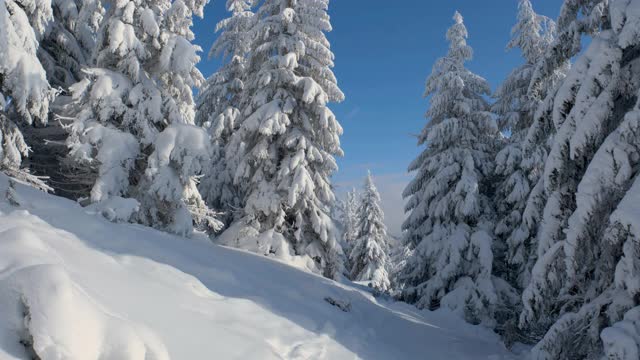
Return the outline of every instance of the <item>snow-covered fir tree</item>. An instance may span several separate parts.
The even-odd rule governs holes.
[[[202,16],[205,0],[133,0],[129,1],[114,1],[107,4],[108,12],[99,32],[94,67],[85,70],[86,78],[71,87],[74,99],[72,110],[77,119],[71,126],[68,142],[72,159],[85,167],[92,176],[91,202],[112,206],[118,198],[132,198],[139,203],[138,211],[131,216],[142,223],[180,234],[190,234],[193,220],[213,228],[220,227],[211,212],[204,206],[194,179],[210,161],[209,139],[205,131],[194,125],[194,106],[192,88],[199,86],[205,81],[195,66],[199,60],[199,48],[191,43],[194,36],[190,29],[193,15]]]
[[[447,307],[473,322],[491,323],[497,298],[492,279],[492,244],[493,220],[488,183],[493,170],[493,160],[499,133],[483,96],[490,93],[489,85],[484,79],[466,69],[464,63],[472,57],[472,49],[465,43],[468,35],[461,15],[455,12],[454,25],[446,32],[450,44],[448,54],[437,61],[426,83],[426,96],[430,96],[430,107],[426,115],[429,120],[419,138],[419,144],[427,147],[414,161],[408,169],[417,173],[403,194],[408,200],[406,210],[409,214],[403,226],[407,240],[413,251],[398,279],[406,286],[401,297],[423,308]]]
[[[639,55],[640,2],[627,0],[599,1],[566,0],[559,21],[561,33],[551,49],[568,47],[557,42],[569,37],[578,41],[587,33],[592,37],[587,49],[580,55],[553,98],[551,113],[556,133],[543,173],[544,213],[538,236],[538,258],[533,270],[531,282],[523,294],[524,310],[521,316],[521,325],[526,329],[547,332],[533,350],[534,359],[637,359],[640,352],[639,324],[640,288],[638,230],[640,195],[638,186],[640,111],[639,94],[640,88]],[[571,44],[569,55],[580,53],[580,42]]]
[[[67,150],[65,143],[68,134],[64,127],[68,119],[60,118],[61,109],[69,100],[69,86],[84,78],[82,69],[90,64],[96,44],[96,35],[104,14],[102,3],[96,0],[52,0],[53,18],[39,42],[38,56],[46,71],[48,82],[57,91],[56,101],[51,104],[48,124],[36,124],[22,128],[25,140],[33,152],[26,164],[33,173],[46,177],[49,184],[57,195],[76,199],[87,194],[89,187],[81,182],[75,182],[76,178],[66,166],[71,165],[65,159]]]
[[[512,71],[494,95],[496,101],[492,106],[492,111],[498,115],[498,125],[501,131],[508,134],[496,158],[496,174],[500,179],[494,199],[496,205],[499,221],[496,226],[495,233],[498,239],[494,271],[518,288],[523,288],[528,282],[531,267],[530,256],[532,249],[530,232],[523,220],[523,215],[530,192],[538,182],[540,175],[536,168],[524,162],[522,146],[532,124],[536,108],[542,100],[529,93],[531,79],[537,63],[552,40],[555,32],[555,23],[551,20],[535,13],[529,0],[520,0],[518,7],[517,24],[513,27],[511,41],[507,44],[507,49],[519,48],[525,63]]]
[[[346,193],[347,194],[343,202],[342,217],[343,233],[342,240],[343,248],[346,254],[350,254],[352,248],[357,237],[358,215],[358,210],[360,201],[360,197],[355,188]]]
[[[254,23],[255,17],[251,10],[254,0],[228,0],[226,6],[228,10],[232,15],[218,23],[216,29],[220,34],[211,49],[209,56],[222,56],[226,61],[223,67],[211,76],[207,81],[198,100],[196,119],[196,123],[207,128],[212,139],[213,154],[212,164],[208,167],[200,187],[202,193],[208,205],[217,210],[224,212],[223,218],[227,226],[233,219],[233,215],[242,205],[241,196],[233,181],[236,167],[234,160],[238,159],[227,148],[231,135],[238,129],[241,118],[241,103],[246,74],[246,56],[250,49],[251,43],[251,28]]]
[[[523,148],[524,157],[523,166],[527,166],[540,175],[540,179],[531,192],[527,202],[520,228],[526,234],[533,249],[529,261],[534,263],[528,267],[532,273],[546,261],[544,266],[554,270],[549,272],[559,276],[557,259],[551,262],[544,256],[555,241],[551,239],[555,235],[544,232],[552,231],[552,224],[560,224],[567,215],[555,214],[548,211],[551,207],[551,202],[559,199],[546,190],[545,167],[559,127],[556,121],[567,115],[558,112],[556,97],[562,96],[562,89],[567,83],[561,75],[556,86],[550,86],[549,82],[557,72],[566,70],[568,61],[582,50],[582,40],[585,35],[593,34],[601,28],[604,2],[598,1],[572,0],[564,2],[558,22],[558,29],[556,38],[543,54],[536,66],[530,85],[529,94],[547,94],[537,108],[534,117],[534,121],[524,141]],[[535,279],[532,274],[523,295],[524,312],[520,317],[520,325],[533,341],[539,340],[554,322],[560,310],[556,307],[557,303],[548,298],[539,305],[547,308],[537,316],[532,316],[528,298],[540,279]],[[536,290],[549,296],[559,291],[561,279],[556,279]]]
[[[381,208],[381,199],[370,172],[366,178],[361,197],[360,204],[357,210],[357,218],[356,237],[349,255],[350,271],[350,278],[355,281],[368,282],[370,286],[378,291],[385,292],[390,290],[389,269],[389,241],[384,220],[384,214]]]
[[[41,180],[35,177],[22,167],[23,158],[28,155],[29,149],[17,124],[30,125],[37,122],[43,124],[47,123],[49,106],[54,94],[47,81],[45,71],[37,56],[39,46],[38,42],[52,18],[52,11],[49,1],[28,1],[2,0],[0,4],[0,139],[1,143],[0,156],[0,169],[9,175],[28,182],[43,188],[47,188]]]
[[[324,33],[331,30],[327,0],[265,0],[257,12],[258,21],[252,30],[255,39],[248,63],[242,124],[232,135],[229,152],[238,158],[234,181],[243,195],[243,207],[235,228],[227,231],[238,232],[238,226],[259,234],[277,233],[285,243],[277,245],[260,240],[257,251],[285,256],[307,256],[314,261],[313,267],[326,276],[333,277],[341,272],[340,255],[341,251],[333,223],[329,215],[329,208],[335,199],[329,178],[337,168],[334,156],[342,155],[339,138],[342,128],[326,104],[343,100],[344,96],[338,87],[332,69],[334,56]]]

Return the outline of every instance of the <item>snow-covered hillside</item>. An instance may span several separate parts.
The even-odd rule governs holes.
[[[73,202],[18,185],[11,191],[6,177],[0,176],[0,359],[71,359],[75,360],[190,359],[510,359],[509,354],[490,331],[463,323],[449,314],[419,311],[408,305],[375,298],[364,288],[349,284],[340,284],[264,257],[212,245],[205,240],[180,238],[137,225],[112,224],[99,215],[88,213]]]

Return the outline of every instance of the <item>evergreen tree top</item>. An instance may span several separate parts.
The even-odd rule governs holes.
[[[555,23],[550,19],[535,13],[530,0],[520,0],[518,8],[517,22],[512,29],[511,35],[511,39],[507,46],[507,49],[519,48],[522,52],[522,54],[528,64],[535,64],[540,58],[549,44],[553,40],[556,30]]]
[[[367,176],[365,180],[365,193],[366,195],[371,196],[379,200],[379,195],[373,179],[373,177],[370,171],[367,171]]]
[[[447,142],[452,139],[453,131],[448,131],[440,136],[432,135],[434,128],[449,120],[456,119],[469,119],[477,115],[488,116],[488,114],[479,114],[487,111],[488,105],[483,96],[490,94],[490,87],[486,80],[465,68],[464,63],[472,58],[473,51],[466,41],[468,34],[461,15],[457,11],[454,16],[454,24],[447,32],[447,39],[451,42],[446,56],[437,60],[426,82],[425,97],[431,96],[429,109],[425,116],[430,119],[419,138],[419,145],[429,142],[431,146],[443,141]],[[410,169],[416,169],[412,165]]]
[[[461,63],[472,58],[473,54],[471,47],[467,45],[466,39],[468,38],[468,32],[464,23],[462,15],[457,10],[453,17],[455,23],[448,29],[446,37],[450,44],[447,58],[459,61]]]

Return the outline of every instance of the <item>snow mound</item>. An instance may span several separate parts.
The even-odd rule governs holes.
[[[338,283],[292,267],[267,257],[214,245],[205,239],[177,237],[138,225],[114,223],[71,202],[17,184],[15,188],[17,202],[11,203],[4,198],[8,184],[6,178],[0,174],[0,359],[81,360],[262,359],[421,359],[514,359],[494,334],[483,328],[466,324],[450,313],[421,311],[408,305],[372,296],[371,289],[352,283]]]
[[[0,259],[0,313],[4,318],[0,325],[0,358],[16,359],[35,358],[42,360],[75,359],[165,360],[169,358],[168,352],[160,340],[146,327],[133,323],[108,312],[94,299],[87,295],[66,270],[60,258],[55,256],[42,239],[49,238],[58,231],[23,211],[17,211],[10,215],[1,215],[5,218],[0,227],[0,248],[2,252]]]
[[[130,198],[124,198],[116,196],[92,204],[86,207],[87,212],[92,213],[99,214],[103,216],[107,219],[113,222],[128,222],[132,220],[135,214],[139,211],[140,205],[137,200]]]
[[[262,254],[271,258],[302,270],[317,273],[319,272],[315,263],[308,255],[297,255],[285,238],[280,234],[273,230],[269,230],[261,233],[251,226],[240,221],[235,223],[216,238],[215,243],[219,245],[230,247],[251,252],[257,254]]]

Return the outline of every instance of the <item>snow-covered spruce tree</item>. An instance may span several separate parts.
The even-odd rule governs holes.
[[[106,5],[108,12],[99,32],[95,67],[86,69],[87,78],[72,86],[77,120],[73,123],[68,143],[71,158],[90,169],[95,178],[89,201],[110,206],[118,202],[109,200],[121,197],[136,199],[139,203],[139,211],[131,216],[142,223],[179,234],[190,234],[193,220],[214,227],[219,226],[200,198],[194,178],[210,160],[208,135],[203,130],[194,126],[194,105],[192,95],[192,87],[201,85],[204,79],[195,66],[199,59],[199,47],[192,44],[193,34],[190,29],[193,14],[201,16],[205,1],[134,0],[130,1],[114,1]]]
[[[35,174],[46,177],[48,183],[57,195],[76,199],[87,194],[90,188],[87,184],[77,183],[67,168],[65,157],[68,152],[65,143],[67,132],[64,128],[65,119],[60,117],[62,108],[69,100],[69,86],[83,78],[82,68],[89,65],[95,46],[96,34],[104,14],[101,2],[97,0],[52,0],[53,18],[39,42],[38,56],[46,71],[48,81],[57,92],[56,101],[50,105],[50,120],[46,125],[37,123],[22,128],[25,140],[32,150],[32,154],[25,164]]]
[[[483,96],[491,92],[486,81],[465,68],[464,63],[472,57],[472,49],[466,44],[467,32],[461,15],[456,12],[454,16],[455,24],[446,32],[450,47],[447,55],[437,61],[426,83],[426,96],[430,96],[430,107],[426,115],[429,120],[419,138],[419,145],[426,144],[426,148],[408,168],[417,173],[404,192],[404,196],[409,199],[405,209],[409,214],[403,226],[408,243],[414,248],[398,280],[406,285],[401,298],[416,303],[419,307],[433,309],[443,307],[453,310],[472,322],[491,324],[497,297],[492,278],[492,237],[494,217],[489,199],[490,191],[488,185],[493,169],[493,162],[499,133]]]
[[[365,181],[360,203],[357,212],[357,237],[349,254],[350,272],[350,278],[355,281],[364,281],[369,282],[370,286],[378,291],[385,292],[390,290],[390,283],[388,271],[389,261],[389,247],[387,231],[384,222],[384,214],[381,208],[380,197],[370,172]]]
[[[530,237],[525,225],[522,224],[523,214],[530,193],[539,180],[539,171],[529,166],[524,166],[522,150],[523,143],[533,122],[535,110],[542,100],[528,93],[530,82],[537,63],[553,38],[555,26],[552,20],[535,13],[529,0],[520,0],[518,7],[517,24],[513,27],[511,41],[507,44],[507,49],[519,48],[526,63],[512,71],[494,95],[496,101],[491,108],[498,116],[498,125],[501,131],[509,134],[496,157],[496,175],[500,178],[494,199],[499,219],[495,231],[499,245],[496,250],[493,272],[519,289],[524,288],[528,282],[530,268],[529,259],[531,251]]]
[[[329,277],[337,276],[342,270],[339,261],[341,251],[328,210],[336,198],[330,184],[330,176],[337,168],[334,156],[342,154],[339,138],[343,130],[326,104],[344,99],[332,70],[334,57],[324,33],[331,30],[328,13],[328,0],[264,0],[257,13],[258,22],[252,31],[256,40],[249,59],[247,81],[245,85],[244,120],[232,137],[228,152],[237,156],[238,166],[233,180],[243,195],[243,209],[234,226],[222,236],[229,245],[246,247],[255,251],[282,256],[307,256],[314,261],[309,266]],[[241,228],[261,238],[247,245],[247,236],[236,237]]]
[[[245,81],[246,55],[250,51],[251,40],[250,31],[256,17],[251,10],[254,0],[228,0],[226,5],[232,16],[218,23],[216,29],[220,34],[210,51],[209,57],[222,56],[227,62],[207,80],[201,94],[198,98],[196,118],[196,124],[205,127],[209,132],[212,139],[212,164],[208,167],[199,187],[208,205],[215,209],[224,213],[222,221],[227,225],[233,220],[233,214],[242,206],[240,193],[233,182],[236,167],[234,154],[228,153],[227,148],[231,135],[238,129],[241,118],[240,104]]]
[[[21,167],[23,158],[28,155],[29,149],[17,124],[31,125],[35,122],[46,123],[49,105],[53,98],[53,94],[47,81],[45,71],[37,57],[38,40],[51,18],[51,8],[49,3],[45,1],[39,2],[7,0],[1,0],[0,6],[0,170],[17,179],[25,181],[44,189],[49,189],[43,182]]]
[[[516,232],[521,239],[520,243],[528,244],[529,250],[523,285],[529,283],[530,273],[539,255],[538,247],[538,230],[544,211],[547,195],[544,190],[544,180],[541,176],[555,135],[557,131],[553,113],[555,97],[570,66],[570,59],[579,53],[581,49],[581,41],[585,34],[594,34],[599,30],[602,19],[604,2],[597,0],[572,0],[564,2],[558,22],[558,29],[554,39],[544,52],[536,64],[529,87],[529,96],[533,98],[542,99],[534,114],[533,122],[523,143],[522,152],[523,158],[521,166],[529,173],[539,178],[533,187],[524,210],[522,220]]]
[[[532,274],[532,281],[523,294],[524,308],[521,318],[522,326],[531,328],[544,327],[549,329],[533,350],[533,359],[637,359],[640,348],[638,333],[638,308],[640,304],[639,237],[638,221],[640,150],[640,105],[639,101],[640,81],[638,66],[640,62],[640,14],[637,10],[640,5],[637,1],[615,0],[598,2],[566,1],[561,19],[573,19],[573,28],[583,28],[582,22],[588,21],[590,30],[595,23],[601,31],[593,34],[588,48],[579,57],[555,96],[552,110],[554,126],[558,129],[543,173],[544,189],[547,199],[539,235],[538,259]]]
[[[343,233],[342,243],[345,253],[350,254],[351,250],[358,235],[357,233],[358,219],[358,212],[360,197],[355,188],[346,194],[346,197],[343,203],[342,217]]]
[[[533,247],[527,268],[533,273],[535,268],[545,267],[551,276],[548,281],[534,278],[532,274],[523,295],[524,311],[520,318],[520,325],[531,337],[532,342],[541,338],[557,318],[560,311],[558,304],[552,298],[558,294],[561,283],[560,275],[562,264],[559,258],[546,255],[555,244],[561,231],[560,227],[570,214],[553,212],[553,201],[557,206],[561,200],[565,202],[572,196],[562,198],[547,190],[547,180],[544,174],[548,156],[561,125],[569,112],[572,102],[567,103],[567,112],[563,111],[559,97],[567,95],[566,90],[570,80],[562,78],[555,86],[549,86],[548,81],[554,73],[566,66],[569,59],[578,54],[582,48],[582,39],[585,35],[594,34],[600,29],[606,17],[606,5],[601,1],[570,0],[564,2],[558,22],[558,30],[556,38],[547,49],[536,66],[529,89],[529,94],[547,94],[536,110],[533,123],[524,141],[523,149],[524,155],[523,166],[527,166],[540,174],[540,179],[531,192],[523,216],[523,220],[520,227]],[[534,291],[545,298],[537,304],[539,314],[534,316],[528,299]],[[540,280],[546,284],[537,284]]]

